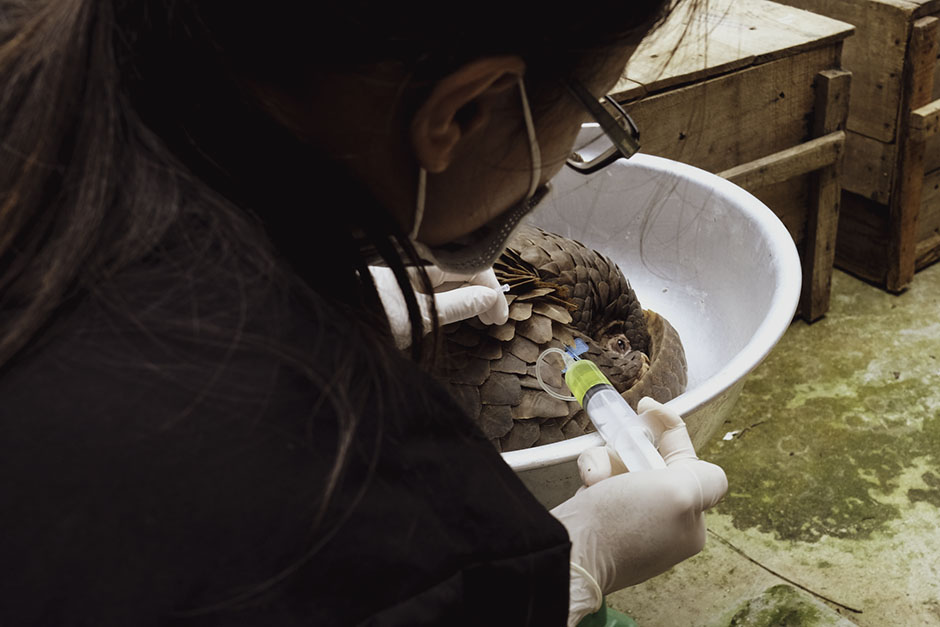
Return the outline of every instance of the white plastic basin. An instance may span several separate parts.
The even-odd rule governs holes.
[[[715,175],[675,161],[639,154],[588,177],[564,169],[552,181],[553,190],[532,216],[530,221],[542,228],[572,238],[611,257],[628,277],[643,306],[665,316],[679,332],[687,354],[689,382],[686,392],[667,404],[686,419],[694,443],[699,449],[715,435],[738,396],[746,376],[764,359],[791,322],[799,299],[802,267],[791,235],[773,212],[748,192]],[[575,460],[584,449],[604,443],[600,436],[594,433],[569,440],[502,454],[504,458],[545,506],[551,507],[571,496],[580,484]]]

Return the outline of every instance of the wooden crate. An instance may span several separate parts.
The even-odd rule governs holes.
[[[639,125],[643,152],[678,160],[724,176],[756,195],[783,220],[799,248],[805,275],[799,313],[810,322],[823,316],[828,308],[839,207],[840,177],[851,74],[841,69],[842,42],[854,32],[849,24],[764,0],[710,0],[706,9],[678,10],[662,29],[643,42],[630,61],[613,94]]]
[[[853,74],[843,182],[843,210],[839,229],[836,265],[896,292],[904,289],[912,282],[915,271],[940,258],[940,139],[937,135],[936,116],[940,101],[940,64],[937,60],[940,0],[779,0],[792,5],[848,22],[856,26],[856,35],[845,43],[844,64]]]

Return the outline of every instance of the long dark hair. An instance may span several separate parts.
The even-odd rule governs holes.
[[[377,347],[374,372],[352,373],[339,355],[328,370],[265,334],[245,332],[246,313],[225,324],[205,322],[197,339],[235,350],[248,345],[277,354],[310,379],[342,419],[331,487],[354,435],[360,403],[347,394],[353,377],[380,395],[384,355],[390,354],[389,329],[362,252],[365,243],[395,272],[411,312],[414,355],[420,354],[422,332],[415,297],[405,269],[417,260],[403,230],[340,163],[270,116],[247,85],[259,81],[289,92],[315,93],[320,72],[361,72],[386,59],[403,63],[411,77],[397,106],[411,108],[435,79],[475,58],[493,54],[519,54],[527,62],[526,83],[536,118],[550,108],[563,89],[559,78],[589,76],[612,47],[639,38],[667,12],[664,0],[597,0],[589,10],[561,16],[535,2],[483,2],[453,14],[435,2],[410,3],[190,0],[0,0],[0,375],[42,340],[56,318],[90,295],[152,334],[192,334],[193,320],[144,319],[128,306],[127,290],[137,273],[160,272],[181,284],[193,281],[193,270],[172,264],[179,245],[200,261],[198,280],[237,284],[243,313],[274,293],[300,292],[315,319],[328,309],[341,309]],[[310,242],[298,259],[272,245],[272,240]],[[315,221],[316,231],[299,231],[297,223]],[[341,193],[342,211],[326,205]]]

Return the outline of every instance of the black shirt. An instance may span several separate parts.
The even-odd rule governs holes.
[[[539,504],[444,391],[407,359],[364,340],[347,317],[325,302],[313,312],[278,296],[245,311],[236,297],[239,282],[192,283],[161,277],[158,267],[151,282],[135,281],[128,315],[119,315],[89,295],[61,313],[35,344],[0,371],[0,626],[289,625],[563,625],[566,618],[569,544],[564,528]],[[276,333],[288,348],[314,357],[321,368],[311,374],[267,350],[204,341],[206,328],[238,318],[244,321],[246,340]],[[351,408],[357,422],[341,477],[325,506],[324,498],[343,431],[338,425]],[[192,322],[165,332],[150,323],[175,317]]]

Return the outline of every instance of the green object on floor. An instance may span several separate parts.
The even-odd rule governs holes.
[[[767,589],[758,596],[747,601],[732,617],[728,623],[722,623],[722,627],[852,627],[852,623],[821,602],[789,585],[781,584]]]
[[[639,627],[637,623],[629,616],[612,608],[608,607],[605,600],[600,609],[596,612],[585,617],[578,623],[578,627]]]

